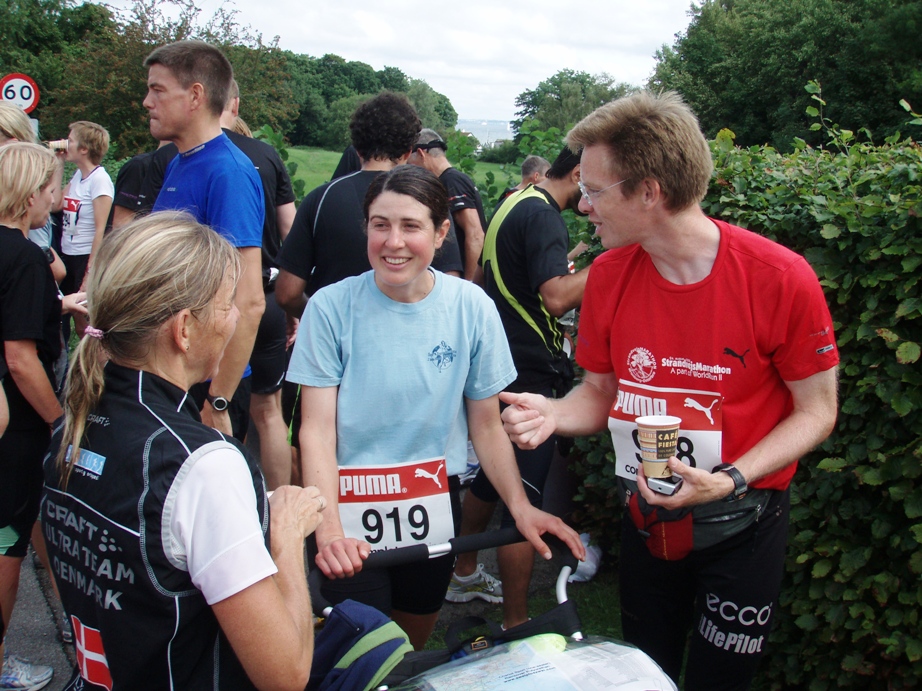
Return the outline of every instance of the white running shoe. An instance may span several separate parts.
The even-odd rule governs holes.
[[[502,582],[483,570],[483,564],[478,564],[476,571],[469,576],[460,578],[453,573],[445,598],[448,602],[459,603],[468,602],[478,598],[493,603],[503,603]]]
[[[0,674],[0,691],[37,691],[43,688],[50,682],[53,675],[53,669],[49,666],[33,664],[27,660],[11,655],[4,655],[2,670]]]

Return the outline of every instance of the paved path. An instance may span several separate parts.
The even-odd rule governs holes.
[[[44,688],[48,691],[60,691],[71,676],[75,661],[73,645],[65,645],[60,641],[55,616],[60,617],[60,607],[51,588],[49,577],[44,569],[36,568],[31,551],[23,563],[16,605],[8,634],[5,639],[6,649],[12,653],[38,663],[53,666],[55,674],[50,684]]]

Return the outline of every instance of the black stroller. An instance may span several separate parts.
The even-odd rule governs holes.
[[[395,646],[393,631],[372,641],[382,653],[369,662],[370,668],[380,664],[375,673],[369,668],[363,677],[356,675],[347,682],[334,681],[337,669],[345,675],[361,656],[348,651],[334,671],[324,664],[313,675],[308,689],[391,689],[395,691],[419,691],[468,686],[460,680],[471,676],[474,665],[490,665],[489,674],[497,677],[497,669],[504,670],[502,688],[515,688],[518,682],[543,685],[542,691],[558,688],[596,688],[589,683],[555,686],[552,662],[539,662],[550,644],[554,660],[568,648],[577,657],[565,663],[567,675],[586,666],[586,674],[598,676],[606,684],[597,688],[652,689],[673,690],[677,688],[651,659],[635,648],[597,637],[584,638],[575,604],[567,595],[567,583],[578,562],[562,543],[546,535],[547,541],[561,565],[555,587],[558,604],[548,611],[518,626],[504,630],[497,624],[475,617],[467,617],[452,624],[445,636],[446,649],[414,652],[407,644]],[[365,562],[365,568],[378,568],[410,563],[441,556],[483,550],[525,540],[516,529],[510,528],[481,534],[454,538],[448,542],[432,546],[420,545],[372,553]],[[321,596],[322,573],[313,568],[308,579],[315,613],[332,621],[339,616],[348,616],[345,610],[351,601],[332,607]],[[520,660],[522,651],[516,649],[516,642],[530,643],[539,653],[527,647],[527,663]],[[591,664],[599,664],[619,679],[603,679]],[[323,655],[323,628],[317,639],[315,666]],[[355,615],[342,630],[353,627],[358,636],[361,623]],[[487,635],[469,636],[470,630],[484,626],[490,630]],[[400,629],[381,614],[381,631],[390,626]],[[335,643],[341,651],[344,642],[341,636]],[[502,657],[508,650],[516,650],[515,656]],[[517,665],[524,665],[524,672],[517,671]],[[615,685],[622,678],[626,685]],[[356,647],[367,649],[368,643]]]

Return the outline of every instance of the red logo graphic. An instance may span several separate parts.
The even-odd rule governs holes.
[[[100,631],[84,625],[75,616],[71,616],[71,621],[73,626],[77,663],[82,677],[87,681],[111,691],[113,684],[103,645]]]
[[[81,207],[81,201],[75,198],[65,197],[63,205],[63,210],[67,212],[75,213],[79,211]]]

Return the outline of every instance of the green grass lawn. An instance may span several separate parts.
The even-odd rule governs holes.
[[[298,163],[298,168],[295,178],[304,180],[306,193],[329,181],[341,157],[341,152],[332,152],[316,148],[302,147],[288,148],[289,160]],[[478,163],[475,170],[474,178],[478,185],[484,185],[487,171],[492,171],[495,177],[496,183],[501,189],[506,187],[506,173],[502,171],[500,164]],[[516,166],[505,166],[516,174]],[[513,184],[518,182],[517,176]]]
[[[342,152],[331,152],[316,148],[302,147],[288,148],[289,160],[297,163],[298,167],[295,178],[304,180],[306,193],[330,180],[332,174],[341,158]]]

